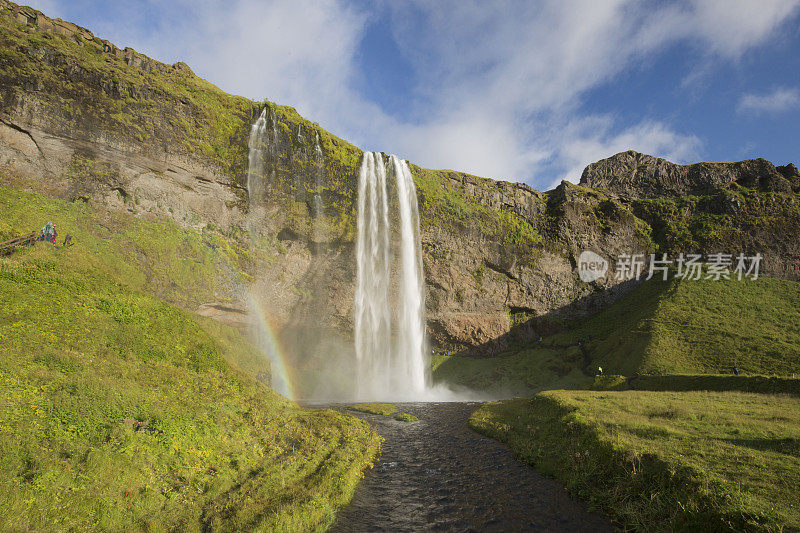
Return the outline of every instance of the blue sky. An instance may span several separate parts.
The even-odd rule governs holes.
[[[800,160],[800,0],[691,0],[669,1],[599,0],[486,1],[458,0],[417,1],[317,0],[128,0],[124,2],[85,0],[27,0],[47,14],[76,22],[123,47],[127,45],[165,62],[185,61],[199,74],[231,93],[293,105],[306,117],[366,149],[390,152],[430,168],[450,168],[549,189],[565,178],[576,183],[586,163],[632,148],[679,162],[736,160],[763,156],[779,165]]]

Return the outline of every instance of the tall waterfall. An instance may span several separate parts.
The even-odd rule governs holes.
[[[355,344],[357,360],[357,394],[358,399],[403,398],[413,399],[425,391],[427,380],[427,361],[424,338],[424,297],[418,212],[415,187],[408,165],[394,156],[390,157],[391,171],[396,180],[400,223],[400,279],[398,291],[398,313],[393,317],[389,307],[391,274],[389,201],[387,191],[387,174],[382,154],[365,152],[359,174],[358,205],[357,279],[354,307],[355,311]],[[392,342],[393,325],[396,320],[396,342]]]
[[[426,385],[427,362],[424,329],[424,296],[422,262],[417,196],[413,178],[407,163],[394,156],[390,156],[397,182],[401,229],[401,279],[398,345],[399,361],[403,366],[399,371],[412,393],[424,390]]]

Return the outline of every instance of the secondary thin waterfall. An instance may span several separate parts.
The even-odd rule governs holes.
[[[250,203],[257,203],[263,201],[263,196],[266,186],[265,182],[266,138],[265,133],[267,126],[267,107],[265,107],[256,121],[251,127],[250,137],[248,143],[249,152],[248,155],[248,161],[247,184]]]
[[[250,328],[250,337],[270,361],[271,387],[278,392],[288,397],[292,398],[292,390],[287,369],[282,360],[279,345],[268,321],[265,311],[256,299],[248,291],[248,306],[252,322]],[[265,107],[256,121],[251,128],[248,144],[249,151],[248,158],[247,186],[249,199],[251,206],[263,205],[267,188],[267,159],[269,155],[269,140],[267,132],[268,123],[267,116],[268,108]],[[275,111],[269,110],[272,123],[273,143],[277,137]],[[255,224],[260,224],[261,220],[254,220]]]
[[[398,291],[398,313],[393,318],[389,304],[391,274],[389,208],[387,189],[387,174],[382,154],[365,152],[359,174],[358,205],[357,277],[355,300],[355,344],[357,360],[357,398],[362,399],[395,398],[414,398],[425,390],[427,381],[427,366],[424,336],[424,297],[418,211],[415,186],[408,165],[394,156],[390,158],[391,170],[396,180],[400,223],[400,279]],[[396,340],[392,343],[393,319],[396,320]]]

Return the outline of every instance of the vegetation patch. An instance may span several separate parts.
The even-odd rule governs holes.
[[[0,234],[11,237],[37,231],[48,221],[55,223],[60,236],[59,245],[67,233],[72,235],[73,246],[68,249],[58,249],[57,253],[76,268],[98,269],[116,278],[125,280],[126,285],[147,292],[172,303],[191,308],[201,303],[219,300],[225,293],[233,295],[235,286],[246,279],[246,270],[250,270],[258,256],[209,228],[203,231],[182,228],[167,218],[137,218],[127,213],[101,210],[81,202],[70,202],[48,198],[40,194],[0,185]]]
[[[420,419],[419,418],[413,415],[406,413],[398,413],[394,415],[394,419],[403,422],[412,422],[417,421]]]
[[[749,234],[760,234],[771,230],[785,235],[787,222],[794,228],[800,218],[800,207],[797,203],[795,194],[768,193],[745,187],[738,187],[732,191],[721,191],[713,195],[672,198],[643,199],[632,202],[633,212],[652,227],[652,239],[657,250],[674,254],[683,251],[719,249],[731,248],[730,252],[741,249]]]
[[[514,248],[523,256],[532,252],[531,248],[540,249],[543,241],[536,228],[530,222],[509,209],[496,210],[469,197],[465,191],[456,189],[446,184],[446,174],[451,171],[440,171],[424,169],[415,165],[410,165],[421,202],[420,210],[422,226],[433,226],[449,228],[455,232],[472,232],[480,234]]]
[[[627,380],[625,376],[617,375],[596,375],[591,385],[591,390],[622,390],[627,389]]]
[[[627,380],[627,387],[633,390],[672,391],[691,391],[695,390],[710,391],[733,391],[769,394],[787,394],[800,396],[800,375],[796,377],[756,375],[738,376],[729,374],[723,375],[703,374],[705,375],[642,375],[634,376]]]
[[[797,488],[800,484],[800,465],[796,436],[800,430],[800,399],[791,396],[701,392],[620,392],[552,391],[527,399],[517,399],[483,405],[470,419],[470,425],[482,433],[508,443],[520,459],[565,482],[571,493],[588,501],[630,530],[742,530],[775,531],[800,528]]]
[[[582,341],[591,359],[591,370],[601,366],[605,372],[630,376],[636,374],[732,374],[734,366],[747,375],[790,375],[800,371],[800,283],[770,278],[737,281],[735,277],[731,281],[655,279],[645,282],[609,307],[559,333],[543,339],[545,345],[560,346]]]
[[[332,411],[301,409],[250,377],[270,372],[267,360],[234,329],[193,315],[130,287],[103,269],[92,268],[85,250],[40,244],[0,260],[0,382],[3,389],[0,407],[0,530],[202,530],[310,530],[331,524],[336,509],[348,501],[361,474],[377,452],[381,440],[365,422]]]
[[[487,358],[434,355],[432,360],[433,376],[434,382],[452,385],[490,394],[505,395],[522,395],[548,388],[586,388],[591,382],[591,378],[584,375],[581,370],[582,358],[579,350],[575,352],[570,350],[550,347],[525,349],[510,354]]]
[[[397,405],[386,403],[361,403],[352,405],[349,408],[355,411],[378,415],[390,415],[396,412],[398,409]]]

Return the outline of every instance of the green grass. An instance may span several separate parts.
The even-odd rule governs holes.
[[[313,529],[332,522],[335,508],[347,502],[361,473],[378,449],[379,439],[365,423],[329,410],[302,410],[235,368],[239,366],[252,373],[269,365],[234,329],[200,318],[129,287],[103,271],[82,266],[79,248],[65,249],[42,243],[0,261],[0,380],[4,393],[0,402],[0,464],[4,474],[0,482],[0,529],[165,529],[198,530],[204,527],[227,529]]]
[[[732,392],[622,392],[550,391],[533,397],[486,404],[473,414],[469,424],[478,431],[507,442],[520,459],[563,481],[574,495],[590,501],[593,507],[613,517],[627,528],[643,530],[753,530],[776,531],[800,528],[800,439],[800,397]]]
[[[236,241],[227,239],[216,232],[180,228],[174,221],[162,218],[137,218],[127,213],[102,210],[81,202],[70,202],[49,198],[41,194],[0,184],[0,240],[38,230],[48,221],[55,222],[61,241],[68,232],[73,236],[74,247],[63,252],[76,267],[102,270],[112,276],[122,279],[131,287],[146,291],[170,302],[192,308],[201,303],[218,300],[228,294],[233,294],[236,285],[248,280],[247,270],[251,270],[258,255],[246,250]]]
[[[592,390],[624,390],[628,388],[626,376],[616,375],[596,375],[593,380],[591,387]]]
[[[542,238],[531,222],[521,217],[512,211],[503,209],[495,210],[475,200],[469,198],[466,191],[455,188],[446,183],[445,175],[453,172],[444,170],[429,170],[414,165],[410,165],[421,202],[420,210],[422,227],[430,226],[445,227],[458,232],[476,232],[515,248],[520,255],[529,255],[542,246]]]
[[[390,415],[396,412],[398,409],[396,405],[385,403],[362,403],[351,405],[349,408],[355,411],[379,415]]]
[[[434,382],[455,385],[478,391],[503,395],[522,395],[548,388],[558,387],[565,388],[582,388],[590,383],[590,378],[582,374],[583,357],[578,346],[565,349],[534,348],[521,350],[513,354],[487,358],[480,358],[434,355],[432,359],[433,376]]]
[[[589,388],[593,380],[582,373],[593,375],[601,366],[606,374],[593,387],[601,390],[627,388],[624,376],[640,376],[629,385],[634,388],[664,390],[737,390],[757,392],[790,392],[797,384],[787,376],[800,376],[800,283],[769,278],[755,280],[707,281],[652,280],[645,282],[612,305],[585,319],[566,325],[564,331],[544,338],[542,343],[532,342],[491,358],[433,356],[433,380],[483,391],[515,395],[556,388]],[[738,378],[731,373],[735,365],[744,374]],[[583,348],[573,344],[583,341]]]
[[[378,451],[381,440],[365,422],[332,411],[301,409],[254,379],[269,374],[268,360],[234,329],[174,306],[168,301],[190,309],[204,301],[217,301],[243,282],[254,255],[213,231],[183,230],[171,221],[103,211],[82,203],[70,203],[0,185],[0,238],[35,231],[50,219],[57,224],[61,237],[70,232],[75,244],[69,248],[40,243],[0,259],[0,459],[0,530],[275,530],[292,531],[324,528],[333,521],[335,510],[348,501],[361,474]]]
[[[394,415],[394,419],[403,422],[412,422],[417,421],[420,419],[419,418],[413,415],[406,413],[398,413]]]
[[[640,375],[628,381],[628,387],[634,390],[677,391],[703,390],[708,391],[731,391],[750,392],[768,394],[787,394],[800,396],[800,377],[762,376],[738,376],[727,374],[729,375],[670,375],[666,376],[652,375]]]
[[[767,394],[787,394],[800,396],[800,377],[723,375],[640,375],[627,378],[625,376],[613,375],[596,376],[592,384],[592,390],[639,390],[662,391],[728,391],[749,392]]]
[[[606,373],[628,375],[639,373],[664,374],[730,374],[735,364],[743,373],[789,375],[800,372],[800,283],[769,278],[757,280],[705,281],[649,280],[608,308],[603,310],[564,332],[545,338],[545,344],[562,345],[577,340],[585,340],[592,359],[590,368],[601,366]]]

